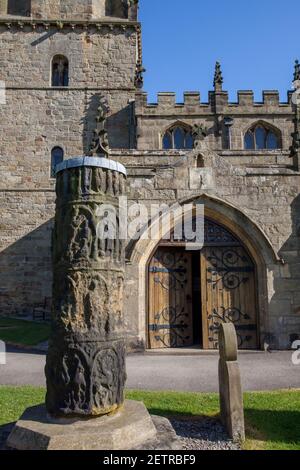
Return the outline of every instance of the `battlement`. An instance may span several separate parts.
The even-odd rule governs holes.
[[[34,19],[57,19],[80,19],[84,20],[97,19],[105,17],[122,19],[136,21],[138,13],[138,0],[134,0],[129,3],[125,0],[35,0],[0,0],[0,16],[14,17],[30,17]]]
[[[227,114],[241,114],[251,113],[260,114],[266,114],[270,113],[281,114],[288,114],[293,113],[292,98],[293,91],[288,91],[287,102],[280,102],[279,92],[275,90],[266,90],[262,92],[262,101],[257,103],[254,99],[254,92],[250,90],[237,91],[237,102],[229,102],[228,92],[224,91],[215,92],[211,91],[209,93],[207,102],[201,102],[201,97],[199,92],[192,91],[184,93],[184,99],[183,103],[176,102],[176,94],[172,92],[161,92],[157,94],[157,103],[148,103],[148,96],[146,92],[140,92],[136,94],[136,115],[142,115],[164,114],[162,115],[179,114],[195,115],[204,114]]]

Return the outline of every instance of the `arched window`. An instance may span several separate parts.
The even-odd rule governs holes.
[[[65,56],[61,55],[57,55],[53,57],[52,64],[52,79],[51,77],[52,86],[59,87],[67,87],[69,84],[69,65],[68,60]]]
[[[31,0],[21,0],[23,1],[17,0],[8,0],[7,3],[7,13],[11,15],[18,16],[30,16],[31,12]]]
[[[105,15],[108,16],[122,18],[128,18],[129,2],[128,2],[121,0],[105,0]]]
[[[190,129],[181,125],[175,125],[166,131],[163,137],[162,141],[162,145],[163,149],[167,150],[172,149],[193,149],[194,145],[194,141]]]
[[[258,123],[247,131],[244,137],[244,148],[247,150],[272,150],[280,148],[280,137],[279,132],[264,124]]]
[[[57,165],[61,163],[63,161],[64,157],[64,151],[61,147],[57,146],[53,148],[51,152],[51,177],[54,178],[55,178],[56,174],[56,169]]]

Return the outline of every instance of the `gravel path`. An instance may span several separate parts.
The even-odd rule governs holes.
[[[198,420],[191,420],[169,419],[177,435],[180,439],[184,450],[241,450],[239,444],[233,443],[228,437],[224,428],[218,420],[211,418],[202,418]]]

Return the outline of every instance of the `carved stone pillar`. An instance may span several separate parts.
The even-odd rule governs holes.
[[[123,318],[124,242],[118,238],[118,219],[119,196],[124,195],[126,171],[122,165],[107,159],[85,157],[65,161],[57,169],[57,194],[55,224],[53,236],[53,307],[52,330],[45,371],[47,380],[46,408],[52,416],[100,416],[114,411],[123,405],[124,399],[123,392],[126,378],[125,365],[125,348]],[[116,214],[116,239],[107,239],[101,235],[101,228],[105,227],[104,221],[108,212]],[[107,205],[107,212],[103,211],[103,204]]]
[[[52,329],[45,371],[47,380],[46,406],[42,405],[27,408],[13,428],[6,442],[8,448],[20,450],[109,450],[148,449],[175,450],[181,448],[171,424],[164,418],[153,421],[143,402],[125,401],[123,393],[126,378],[125,365],[125,348],[122,303],[124,276],[124,240],[120,239],[118,227],[121,223],[118,197],[124,195],[126,171],[123,166],[106,158],[84,157],[66,161],[57,167],[57,198],[53,247],[53,310]],[[113,225],[117,236],[113,236]]]

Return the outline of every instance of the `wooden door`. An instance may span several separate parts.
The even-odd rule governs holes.
[[[238,345],[240,349],[258,349],[257,315],[256,304],[255,273],[254,264],[243,247],[239,246],[227,247],[212,246],[204,248],[201,253],[201,280],[202,304],[203,345],[204,349],[214,349],[218,348],[218,331],[221,322],[233,322],[236,328],[238,339]]]
[[[192,301],[192,262],[191,253],[185,252],[184,249],[159,248],[151,261],[149,268],[149,346],[153,349],[187,347],[193,345],[193,324]]]

